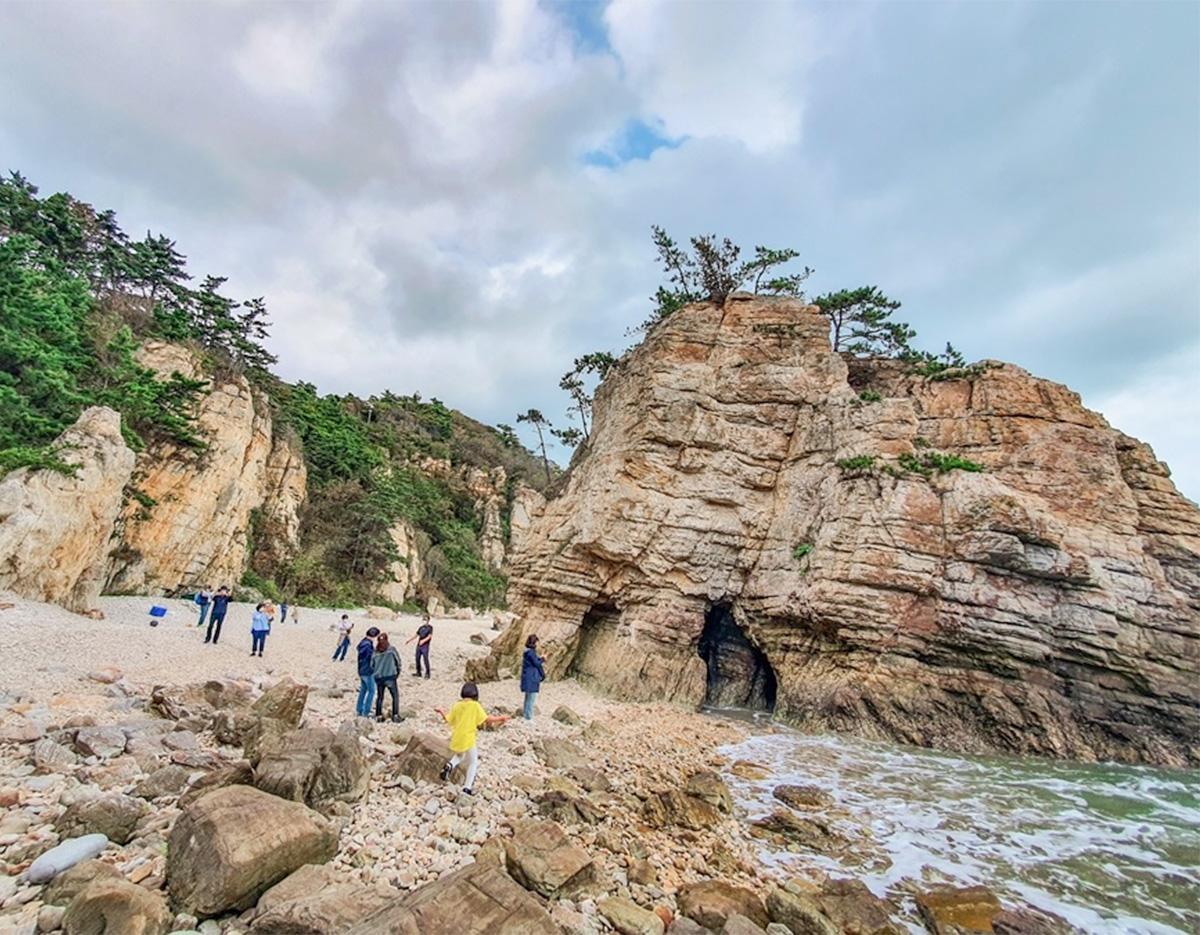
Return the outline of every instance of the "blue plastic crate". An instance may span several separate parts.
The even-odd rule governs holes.
[[[168,607],[157,605],[151,607],[149,612],[150,616],[160,618],[165,617],[168,611]]]

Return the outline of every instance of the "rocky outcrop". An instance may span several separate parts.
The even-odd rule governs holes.
[[[211,378],[209,390],[201,397],[196,414],[196,432],[207,446],[200,452],[168,441],[150,445],[138,458],[133,480],[142,500],[130,499],[118,524],[120,547],[113,552],[107,571],[107,590],[122,592],[151,593],[172,591],[182,586],[237,585],[246,566],[253,514],[266,506],[265,529],[284,536],[284,541],[267,548],[283,553],[295,548],[299,524],[297,509],[303,501],[306,476],[302,457],[294,444],[285,438],[273,439],[271,417],[265,398],[254,392],[244,375]],[[206,377],[200,359],[185,346],[149,341],[139,349],[139,361],[165,378],[176,372],[190,378]]]
[[[521,484],[514,493],[510,517],[510,552],[516,554],[523,550],[528,533],[536,518],[540,515],[546,504],[546,498],[534,488]]]
[[[77,467],[73,476],[50,470],[17,469],[0,480],[0,589],[9,589],[29,599],[57,603],[80,613],[94,607],[100,592],[114,524],[121,510],[123,491],[134,469],[135,455],[121,436],[119,415],[111,409],[95,406],[84,411],[74,425],[61,435],[55,445],[62,460]]]
[[[416,597],[418,592],[418,587],[424,579],[425,572],[423,550],[417,530],[408,521],[400,521],[391,527],[389,533],[398,558],[389,565],[389,579],[380,588],[380,596],[399,605]]]
[[[923,378],[893,363],[848,362],[830,350],[826,322],[816,308],[792,301],[735,295],[722,307],[702,303],[677,312],[620,363],[598,391],[589,451],[573,468],[562,493],[534,516],[512,561],[510,604],[521,618],[492,645],[495,657],[513,661],[529,633],[538,633],[551,676],[574,675],[627,698],[744,704],[765,709],[806,728],[840,730],[923,745],[1168,764],[1200,763],[1200,511],[1178,493],[1148,447],[1111,428],[1067,389],[1000,362]]]
[[[495,467],[488,472],[474,467],[466,469],[464,478],[468,490],[475,500],[475,509],[480,521],[479,543],[481,555],[488,567],[495,571],[501,569],[506,559],[506,550],[501,517],[505,503],[507,476],[503,467]]]

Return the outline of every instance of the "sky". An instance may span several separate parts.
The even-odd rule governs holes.
[[[677,238],[713,232],[742,243],[795,248],[812,268],[811,295],[870,283],[898,299],[922,346],[937,350],[949,339],[971,359],[1004,359],[1074,388],[1117,427],[1150,443],[1187,496],[1200,501],[1200,3],[1034,3],[532,2],[330,2],[76,3],[8,1],[0,5],[0,169],[18,169],[46,193],[63,190],[117,214],[127,232],[160,231],[174,238],[196,272],[228,275],[231,295],[267,297],[281,376],[315,383],[323,393],[421,392],[493,424],[534,406],[558,423],[568,422],[558,379],[582,352],[625,349],[660,280],[649,229],[659,223]]]

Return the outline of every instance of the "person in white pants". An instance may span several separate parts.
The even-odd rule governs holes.
[[[465,682],[460,692],[460,700],[453,705],[449,713],[439,708],[434,708],[452,727],[450,746],[452,756],[443,768],[441,775],[443,781],[448,780],[453,770],[465,762],[467,771],[463,792],[472,796],[478,765],[476,738],[478,728],[482,726],[500,726],[510,718],[503,716],[488,716],[478,699],[479,695],[477,686],[472,682]]]

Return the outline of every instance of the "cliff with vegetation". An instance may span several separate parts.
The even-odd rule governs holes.
[[[45,197],[17,174],[0,184],[0,587],[88,611],[100,592],[174,594],[224,583],[266,595],[323,604],[402,603],[438,598],[445,603],[485,607],[504,604],[511,505],[546,483],[544,468],[509,432],[485,426],[437,401],[386,393],[366,399],[320,395],[311,384],[287,384],[271,374],[264,301],[230,299],[219,276],[194,280],[172,241],[159,235],[132,242],[112,216],[63,193]]]
[[[697,302],[672,311],[608,375],[596,395],[591,435],[558,496],[533,510],[520,535],[508,600],[519,619],[469,673],[484,678],[517,661],[526,634],[538,633],[552,677],[574,676],[623,697],[768,709],[798,726],[968,751],[994,750],[1177,765],[1200,763],[1200,510],[1178,493],[1148,447],[1111,427],[1068,389],[1001,362],[923,369],[901,360],[849,359],[831,348],[828,315],[801,300],[735,294],[722,302]]]

